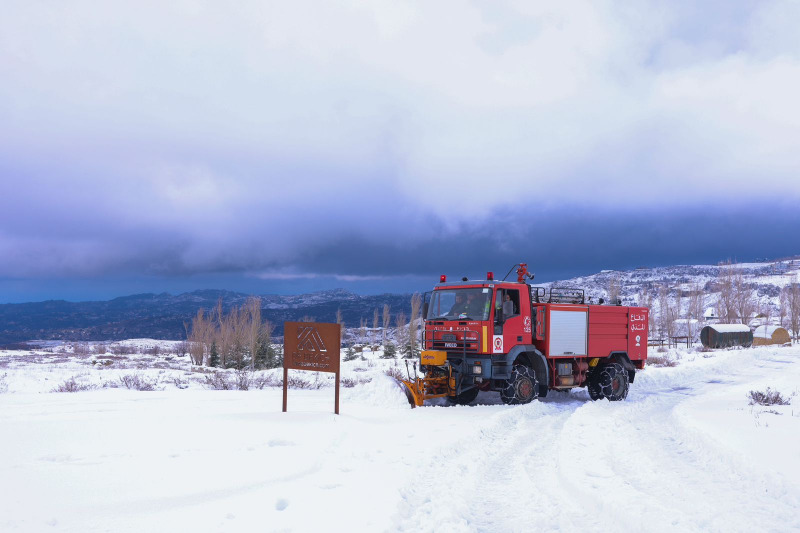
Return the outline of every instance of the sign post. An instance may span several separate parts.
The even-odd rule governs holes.
[[[335,414],[339,414],[340,370],[341,328],[340,324],[328,323],[296,322],[284,322],[284,361],[283,384],[283,412],[287,412],[288,382],[288,369],[335,373]]]

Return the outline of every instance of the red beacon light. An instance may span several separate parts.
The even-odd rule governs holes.
[[[488,272],[487,273],[487,280],[492,281],[494,279],[493,274],[494,273],[490,271]]]
[[[443,275],[440,275],[440,281],[441,283],[445,283],[447,278],[445,274],[441,274]]]

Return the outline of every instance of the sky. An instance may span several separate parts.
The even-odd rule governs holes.
[[[0,35],[0,302],[103,299],[134,293],[219,288],[262,294],[303,292],[340,287],[363,293],[406,292],[429,289],[440,275],[479,277],[526,261],[542,282],[610,269],[783,257],[800,253],[800,35],[800,3],[776,1],[506,2],[407,1],[275,2],[150,1],[118,2],[12,0],[4,2]]]

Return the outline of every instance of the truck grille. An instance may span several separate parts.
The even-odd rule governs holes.
[[[435,328],[426,332],[426,345],[429,349],[440,350],[451,352],[472,353],[480,353],[481,337],[478,332],[473,330],[447,331],[440,331]]]

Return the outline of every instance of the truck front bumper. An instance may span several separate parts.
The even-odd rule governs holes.
[[[448,354],[448,361],[453,370],[453,374],[456,379],[456,382],[461,384],[462,388],[466,388],[483,383],[490,380],[503,380],[511,378],[511,370],[510,366],[489,356],[481,355],[474,355],[476,356],[457,354]]]

